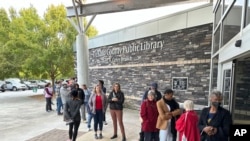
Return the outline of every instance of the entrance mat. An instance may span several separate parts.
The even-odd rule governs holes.
[[[66,141],[68,138],[68,130],[52,129],[54,130],[51,130],[47,132],[37,136],[26,141]],[[82,135],[86,132],[82,132],[78,131],[78,133],[77,137],[83,136]]]

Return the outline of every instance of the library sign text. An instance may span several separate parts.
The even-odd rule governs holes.
[[[110,62],[117,63],[125,61],[131,61],[132,59],[132,58],[129,54],[131,53],[144,51],[149,50],[158,49],[162,50],[164,42],[164,40],[159,40],[161,41],[147,41],[140,43],[131,43],[130,45],[126,46],[125,45],[121,47],[117,47],[105,49],[99,48],[101,49],[96,49],[93,53],[95,57],[101,57],[102,60],[100,61],[106,61]]]

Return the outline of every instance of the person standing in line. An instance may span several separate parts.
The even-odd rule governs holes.
[[[81,100],[82,104],[80,109],[82,121],[83,120],[85,123],[86,119],[85,108],[84,104],[85,98],[85,94],[83,90],[83,89],[80,88],[78,83],[75,83],[74,86],[73,90],[76,90],[78,93],[78,98]]]
[[[173,97],[173,90],[171,89],[166,89],[164,92],[164,97],[163,95],[162,99],[157,102],[157,109],[159,113],[159,115],[157,121],[156,128],[160,129],[160,134],[159,132],[160,140],[161,141],[176,141],[177,133],[176,129],[175,128],[175,122],[180,114],[181,114],[181,111],[178,104]]]
[[[52,107],[51,106],[52,104],[53,90],[51,86],[51,83],[50,82],[46,84],[44,90],[44,92],[46,100],[46,111],[48,112],[52,111]]]
[[[158,116],[157,105],[156,107],[155,91],[151,90],[149,92],[148,90],[147,98],[148,99],[144,100],[141,106],[140,115],[142,119],[142,130],[144,134],[144,141],[159,141],[159,129],[156,128],[156,124]]]
[[[63,110],[63,106],[60,92],[61,85],[61,81],[57,81],[56,84],[55,90],[57,105],[57,115],[62,115],[63,113],[61,111],[62,108]]]
[[[69,101],[66,102],[64,110],[65,116],[66,116],[68,120],[69,118],[71,122],[67,123],[69,124],[69,140],[67,141],[76,141],[77,136],[79,127],[81,122],[80,108],[82,104],[82,101],[78,98],[78,94],[77,90],[74,90],[70,92],[72,97]]]
[[[219,91],[213,91],[210,95],[210,100],[211,106],[203,109],[200,115],[199,122],[198,121],[199,128],[201,135],[201,141],[228,141],[229,137],[230,130],[230,126],[232,123],[232,118],[230,112],[226,109],[222,107],[221,106],[222,98],[223,100],[222,93]]]
[[[62,82],[62,86],[60,90],[61,97],[63,106],[63,110],[65,107],[66,102],[70,100],[71,96],[70,95],[70,88],[68,88],[68,84],[66,82]],[[64,113],[63,120],[63,121],[67,121],[68,120],[65,116],[65,115]]]
[[[124,94],[121,90],[121,87],[119,83],[114,83],[113,85],[113,89],[110,93],[108,97],[108,99],[110,107],[110,112],[112,119],[113,123],[114,133],[111,139],[114,139],[118,137],[117,134],[117,121],[118,121],[122,135],[122,141],[126,141],[126,137],[125,132],[123,121],[123,104],[125,99]]]
[[[91,93],[89,89],[88,89],[86,84],[83,84],[83,90],[85,95],[84,104],[84,112],[85,114],[87,110],[87,123],[88,131],[91,131],[91,123],[93,116],[93,115],[90,110],[88,103],[89,99],[91,95]]]
[[[187,101],[184,101],[183,106],[185,110],[185,114],[184,112],[177,121],[175,126],[177,131],[179,131],[179,141],[182,141],[182,138],[186,137],[187,141],[200,141],[200,135],[198,125],[198,116],[196,112],[194,110],[194,106],[193,101],[189,100],[185,100]]]
[[[104,81],[102,80],[98,80],[98,84],[101,88],[104,94],[106,95],[106,88],[104,86]],[[106,108],[105,111],[103,115],[103,119],[104,125],[105,125],[109,124],[106,122]]]
[[[161,91],[160,93],[157,88],[158,88],[158,84],[155,82],[153,82],[148,90],[146,90],[142,98],[142,102],[141,103],[143,103],[143,101],[147,99],[148,92],[150,91],[154,91],[155,93],[155,100],[157,101],[161,99],[162,97]],[[139,134],[139,141],[144,141],[144,132],[142,131],[142,127],[141,130]],[[140,119],[142,122],[141,116]]]
[[[105,111],[107,104],[107,100],[106,95],[104,95],[102,90],[100,86],[98,85],[96,86],[95,86],[92,94],[89,99],[89,106],[90,110],[94,116],[94,127],[95,135],[95,139],[101,139],[103,138],[102,134],[103,124],[103,114]],[[97,128],[99,124],[99,137],[97,134]]]

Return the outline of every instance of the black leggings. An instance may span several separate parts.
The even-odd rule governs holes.
[[[77,136],[78,132],[79,124],[80,126],[80,121],[74,121],[74,122],[69,124],[69,139],[72,139],[72,141],[76,141]],[[74,127],[74,131],[73,129]]]
[[[51,103],[52,105],[51,99],[52,98],[46,98],[46,111],[52,110]]]

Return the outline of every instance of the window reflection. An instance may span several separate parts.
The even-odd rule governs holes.
[[[217,83],[218,69],[218,63],[219,55],[215,56],[212,60],[212,90],[218,89],[217,88]]]
[[[222,1],[221,1],[218,8],[215,13],[215,18],[214,27],[216,28],[221,18],[222,13],[221,15],[222,11]]]
[[[213,46],[213,53],[216,53],[219,49],[220,43],[219,45],[220,39],[220,26],[215,33],[214,35]]]
[[[240,32],[242,12],[242,5],[241,5],[237,3],[237,5],[235,5],[230,9],[229,13],[228,13],[223,21],[223,33],[222,46],[224,45],[230,40],[238,33]]]
[[[250,22],[250,0],[247,1],[246,15],[246,22],[245,26],[247,26]]]

